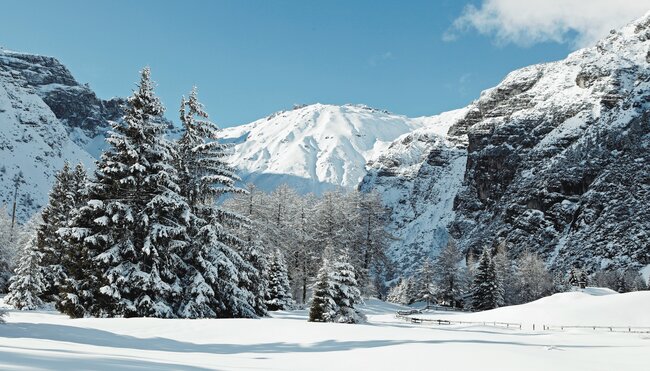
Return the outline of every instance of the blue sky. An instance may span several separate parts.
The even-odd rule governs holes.
[[[546,37],[520,35],[524,41],[499,32],[500,25],[477,23],[470,10],[484,12],[491,21],[490,7],[501,0],[469,1],[324,1],[125,1],[67,1],[12,1],[3,3],[0,27],[0,45],[8,49],[55,56],[67,65],[79,82],[88,84],[103,98],[129,95],[141,68],[150,65],[169,118],[175,119],[180,97],[197,84],[200,97],[214,121],[224,126],[246,123],[297,103],[362,103],[411,116],[429,115],[464,106],[477,97],[481,90],[495,85],[511,70],[531,64],[564,58],[576,45],[574,36],[587,33],[577,26]]]

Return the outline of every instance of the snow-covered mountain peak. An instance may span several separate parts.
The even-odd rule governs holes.
[[[246,181],[252,181],[265,188],[269,189],[286,182],[304,192],[321,192],[327,189],[339,186],[351,188],[356,186],[364,175],[366,161],[378,152],[383,151],[396,137],[425,125],[424,119],[414,119],[361,105],[330,105],[318,103],[299,107],[292,110],[279,112],[246,125],[223,129],[222,134],[226,140],[237,143],[233,161],[241,170]]]

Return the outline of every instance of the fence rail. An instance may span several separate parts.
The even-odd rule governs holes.
[[[650,327],[624,326],[592,326],[562,325],[543,325],[541,330],[547,330],[551,331],[555,330],[559,330],[561,331],[569,329],[584,329],[598,331],[620,332],[639,333],[650,333]]]
[[[422,318],[412,317],[409,315],[417,313],[401,314],[409,311],[403,311],[396,314],[396,318],[404,320],[408,322],[420,324],[428,323],[440,325],[463,325],[486,326],[509,328],[514,328],[521,329],[522,324],[518,323],[514,323],[493,321],[461,321],[442,319],[436,319]]]
[[[411,310],[409,311],[400,311],[396,313],[395,317],[408,322],[416,324],[452,325],[488,326],[513,329],[517,329],[521,330],[523,327],[521,323],[517,323],[493,321],[461,321],[442,319],[412,317],[413,314],[422,314],[421,310]],[[537,330],[548,331],[561,331],[573,329],[577,329],[614,332],[635,333],[650,333],[650,327],[630,326],[603,326],[553,325],[547,325],[543,324],[541,327],[531,323],[533,331]]]

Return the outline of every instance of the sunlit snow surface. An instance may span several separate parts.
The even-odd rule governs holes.
[[[404,322],[394,317],[394,312],[402,307],[370,299],[365,309],[370,323],[366,325],[325,324],[306,322],[306,310],[275,313],[274,318],[205,320],[117,319],[87,319],[71,320],[54,312],[23,312],[11,311],[6,324],[0,327],[0,369],[5,370],[236,370],[446,370],[647,370],[650,360],[650,334],[620,333],[586,330],[552,331],[513,330],[479,326],[426,326]],[[502,320],[532,322],[552,319],[557,324],[571,324],[581,322],[650,324],[646,309],[650,307],[650,292],[596,296],[589,292],[560,294],[525,305],[475,314],[440,312],[427,314],[431,317],[461,320]]]

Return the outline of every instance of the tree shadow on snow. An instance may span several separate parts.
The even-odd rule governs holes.
[[[327,352],[411,344],[464,344],[504,345],[528,347],[542,347],[548,345],[543,343],[528,343],[513,341],[469,339],[394,340],[369,340],[345,341],[327,340],[310,344],[276,342],[272,343],[248,344],[198,344],[163,338],[139,338],[123,335],[101,330],[49,324],[10,323],[2,326],[1,338],[28,338],[75,343],[102,347],[121,348],[151,351],[182,352],[222,354],[257,353]],[[612,346],[553,344],[559,348],[615,348],[627,346]],[[113,362],[113,359],[105,362]]]
[[[152,370],[169,371],[181,369],[191,371],[206,371],[215,369],[209,369],[178,364],[165,363],[157,361],[150,361],[117,356],[113,357],[104,356],[104,357],[86,353],[60,350],[29,349],[39,351],[39,354],[33,354],[22,352],[27,348],[0,346],[0,368],[13,369],[46,370],[83,370],[90,371],[113,370],[124,370],[128,371],[133,370]],[[20,350],[17,352],[11,351],[13,349]]]

